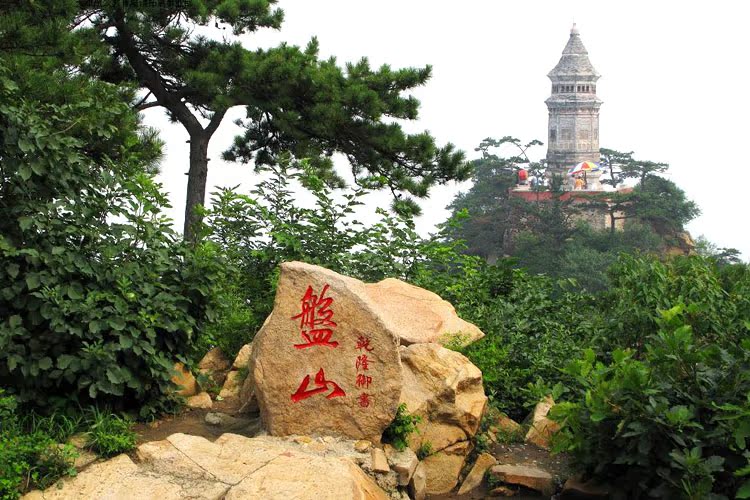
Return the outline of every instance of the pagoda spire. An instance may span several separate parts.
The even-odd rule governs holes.
[[[589,60],[588,53],[582,41],[577,26],[573,23],[567,43],[557,64],[548,74],[552,84],[550,97],[545,101],[549,111],[547,162],[549,174],[562,177],[570,188],[570,179],[566,175],[568,169],[583,161],[598,162],[600,158],[599,145],[599,110],[601,103],[596,94],[596,82],[600,77]],[[598,181],[600,173],[596,172],[587,177],[588,189],[593,190],[601,189]]]

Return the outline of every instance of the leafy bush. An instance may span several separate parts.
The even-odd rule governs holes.
[[[720,345],[697,336],[690,321],[695,322],[699,308],[679,305],[662,313],[656,320],[658,332],[644,341],[642,359],[636,359],[634,350],[614,350],[609,366],[598,361],[593,350],[586,350],[583,358],[568,365],[565,372],[576,381],[570,400],[554,406],[551,415],[563,425],[555,444],[555,450],[571,452],[587,474],[606,477],[628,491],[633,498],[645,495],[667,498],[705,499],[725,495],[743,498],[750,496],[750,481],[741,486],[740,476],[748,473],[750,425],[750,339],[744,338],[740,343],[726,342]],[[727,332],[726,338],[746,336],[750,325],[747,321],[740,332]]]
[[[478,264],[479,258],[461,255],[462,243],[446,243],[439,238],[423,239],[417,233],[411,220],[376,209],[380,219],[369,227],[352,217],[367,190],[361,189],[336,194],[302,162],[295,163],[286,157],[279,165],[268,169],[268,177],[247,195],[238,193],[233,189],[222,189],[212,194],[211,209],[205,211],[204,238],[210,242],[212,251],[221,255],[225,260],[222,276],[218,283],[218,294],[224,304],[219,308],[216,322],[205,330],[201,342],[205,347],[218,345],[229,354],[251,340],[272,309],[280,262],[296,260],[323,266],[335,271],[367,281],[376,281],[388,277],[401,278],[441,293],[455,291],[465,263]],[[299,205],[300,192],[306,192],[314,201],[314,206],[307,208]]]
[[[87,445],[99,455],[104,457],[108,457],[132,450],[135,446],[136,442],[136,435],[132,428],[131,422],[117,415],[92,408],[87,422],[89,429],[87,433]]]
[[[72,465],[76,455],[71,446],[58,446],[55,440],[41,430],[25,432],[21,421],[16,413],[17,403],[13,397],[4,395],[4,391],[0,388],[0,500],[12,500],[18,498],[22,492],[32,487],[44,488],[55,482],[61,476],[76,473]]]
[[[529,387],[540,378],[553,384],[561,379],[559,368],[576,355],[599,328],[600,317],[593,308],[594,299],[588,295],[567,291],[545,276],[531,276],[520,270],[514,270],[511,278],[502,293],[469,310],[459,306],[464,318],[474,322],[485,332],[486,336],[463,350],[464,354],[482,371],[485,389],[493,405],[517,420],[523,419],[528,411],[528,407],[538,401],[538,394],[530,392]]]
[[[0,67],[0,155],[3,159],[0,184],[0,382],[21,401],[51,407],[87,405],[93,401],[122,408],[140,406],[143,416],[165,407],[171,389],[171,370],[175,361],[186,361],[199,324],[209,311],[214,263],[183,245],[160,210],[168,204],[157,183],[145,172],[147,160],[142,151],[149,149],[134,116],[118,91],[109,85],[79,82],[77,97],[66,104],[46,104],[25,99],[15,84]],[[68,76],[52,72],[51,88],[59,78],[64,89]]]
[[[402,403],[398,408],[394,419],[384,431],[382,438],[383,442],[390,444],[399,451],[403,451],[408,445],[408,436],[412,433],[417,431],[417,424],[421,421],[421,417],[409,414],[406,404]]]
[[[620,347],[634,348],[637,352],[642,351],[644,339],[650,334],[656,332],[659,317],[656,311],[668,309],[677,303],[685,303],[684,319],[692,328],[694,336],[702,342],[739,342],[744,336],[744,323],[750,316],[750,272],[745,264],[720,267],[711,259],[699,257],[679,257],[664,261],[651,257],[622,255],[610,271],[611,291],[603,297],[600,303],[607,318],[607,333],[602,339],[601,349],[605,351]]]

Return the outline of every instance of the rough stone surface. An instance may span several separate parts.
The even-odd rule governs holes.
[[[500,486],[495,488],[490,491],[490,497],[513,497],[518,494],[518,490],[510,488],[506,486]]]
[[[91,466],[73,478],[64,479],[61,487],[54,486],[44,491],[31,492],[25,499],[34,500],[86,498],[128,500],[133,498],[161,500],[196,499],[293,498],[379,500],[385,500],[389,497],[376,483],[357,466],[358,462],[368,460],[370,456],[354,452],[352,441],[334,440],[328,443],[318,440],[301,444],[291,439],[269,437],[249,438],[232,434],[223,434],[213,443],[204,438],[176,433],[164,440],[142,444],[136,450],[137,464],[125,454]],[[312,451],[312,443],[323,447],[318,451]]]
[[[252,352],[252,341],[242,347],[238,353],[232,365],[232,370],[239,370],[243,368],[248,368],[249,366],[250,357]]]
[[[232,370],[227,373],[225,382],[220,392],[219,396],[224,399],[233,398],[239,398],[242,386],[245,379],[243,377],[243,372]]]
[[[400,364],[397,335],[386,324],[375,303],[369,299],[363,283],[317,266],[296,262],[281,264],[281,272],[273,311],[254,340],[250,365],[261,416],[267,430],[273,435],[307,434],[336,435],[379,442],[382,433],[395,415],[401,388]],[[328,345],[303,346],[310,343],[301,334],[311,328],[303,321],[307,315],[300,316],[304,306],[312,303],[317,306],[312,309],[317,329],[332,329]],[[367,355],[367,370],[357,365],[358,357]],[[323,334],[318,340],[326,340]]]
[[[400,402],[405,403],[410,413],[422,417],[422,422],[418,425],[419,433],[412,433],[409,442],[411,448],[416,451],[425,441],[431,444],[433,451],[439,451],[457,443],[468,440],[477,432],[487,400],[483,388],[481,371],[463,355],[434,343],[432,344],[415,344],[400,348],[402,365],[403,388]]]
[[[505,415],[500,415],[497,419],[494,427],[496,427],[495,432],[501,432],[510,435],[520,433],[522,428],[521,425]]]
[[[135,464],[128,456],[123,454],[104,462],[94,464],[74,477],[63,480],[59,488],[55,485],[42,492],[33,492],[24,498],[36,498],[46,500],[67,500],[75,498],[125,500],[135,498],[150,500],[177,500],[186,498],[199,499],[220,499],[229,487],[219,482],[203,479],[199,476],[181,475],[178,480],[171,476],[165,476]]]
[[[313,460],[303,454],[292,453],[288,456],[280,455],[256,472],[231,489],[224,498],[228,500],[263,499],[285,499],[300,498],[335,500],[342,498],[368,500],[387,500],[388,496],[358,467],[349,460],[330,457],[319,457]]]
[[[371,450],[372,471],[380,473],[386,473],[390,471],[390,468],[385,454],[383,450],[379,448],[374,447]]]
[[[465,346],[483,337],[484,333],[474,325],[459,318],[451,304],[440,298],[437,294],[393,278],[389,278],[374,284],[366,284],[367,295],[377,306],[385,320],[387,327],[398,333],[401,344],[406,345],[418,343],[443,343],[453,342]]]
[[[398,451],[393,447],[389,445],[385,445],[384,450],[390,466],[392,470],[398,474],[398,484],[401,486],[407,486],[409,483],[419,462],[417,455],[410,448],[406,448],[402,451]]]
[[[239,411],[241,413],[255,413],[259,411],[257,399],[254,392],[254,380],[252,376],[248,375],[244,380],[241,388],[239,392],[239,404],[240,402]]]
[[[548,472],[530,465],[495,465],[490,469],[492,476],[498,480],[508,484],[523,486],[538,491],[544,495],[548,496],[553,494],[555,489],[553,478]]]
[[[481,453],[469,473],[464,480],[458,492],[459,495],[467,494],[472,491],[480,485],[484,477],[486,471],[492,466],[496,464],[496,458],[487,453]]]
[[[410,481],[408,488],[409,493],[412,499],[417,500],[424,500],[426,497],[426,484],[427,478],[425,466],[420,462],[416,468],[414,473]]]
[[[231,363],[221,349],[217,347],[214,347],[202,358],[198,365],[198,369],[202,372],[207,373],[228,371],[230,369]]]
[[[362,453],[369,451],[372,445],[371,441],[365,440],[359,440],[354,443],[354,447],[355,451]]]
[[[537,404],[532,415],[530,427],[525,438],[525,442],[534,444],[545,449],[549,449],[551,436],[559,430],[559,425],[547,417],[548,413],[555,403],[551,396],[547,396],[544,400]]]
[[[202,392],[194,396],[189,397],[186,402],[187,406],[191,408],[204,409],[208,409],[212,408],[213,404],[210,395],[206,392]]]
[[[174,374],[171,380],[178,388],[176,392],[178,396],[187,397],[197,394],[198,390],[198,386],[194,377],[182,362],[176,362],[173,368]]]
[[[459,476],[466,459],[472,448],[469,442],[465,441],[449,447],[437,453],[430,455],[421,462],[425,469],[426,477],[426,493],[432,495],[439,495],[448,493],[457,485]]]

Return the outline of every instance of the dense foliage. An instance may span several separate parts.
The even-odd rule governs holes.
[[[74,473],[73,462],[75,455],[71,446],[58,447],[55,440],[47,433],[38,429],[29,430],[25,429],[18,412],[15,398],[8,396],[0,388],[0,500],[14,500],[20,496],[21,492],[31,487],[46,488],[62,475]]]
[[[198,323],[204,318],[209,303],[212,261],[198,258],[179,241],[160,209],[168,203],[145,169],[151,157],[143,152],[159,150],[145,143],[134,115],[117,90],[106,84],[92,84],[59,70],[49,75],[50,102],[60,97],[55,93],[75,86],[77,93],[71,103],[53,104],[26,98],[19,90],[20,85],[3,70],[0,74],[0,169],[0,384],[16,394],[20,402],[50,407],[83,405],[94,401],[122,408],[137,406],[144,415],[163,404],[171,386],[171,369],[176,360],[187,360]],[[39,77],[35,69],[14,75],[21,82]]]
[[[279,165],[268,170],[268,177],[247,195],[240,194],[231,189],[223,189],[214,193],[211,209],[205,212],[204,236],[216,253],[223,257],[225,266],[216,289],[221,298],[217,322],[209,326],[203,338],[203,345],[218,345],[231,355],[250,340],[272,309],[279,264],[285,261],[297,260],[319,265],[370,282],[389,277],[401,278],[452,297],[451,289],[464,286],[457,279],[467,269],[475,269],[481,259],[460,254],[462,243],[447,243],[438,238],[423,239],[416,233],[412,220],[378,209],[379,221],[369,226],[355,219],[355,211],[368,191],[359,189],[337,194],[304,162],[296,163],[287,157]],[[308,196],[314,200],[309,206],[303,206],[297,201]]]
[[[245,129],[225,155],[225,159],[253,161],[260,166],[276,164],[278,155],[290,152],[298,158],[308,158],[319,174],[340,185],[344,182],[333,168],[332,155],[335,151],[345,155],[358,184],[392,190],[396,208],[413,211],[419,208],[409,197],[424,198],[432,185],[467,176],[462,153],[449,144],[439,147],[428,132],[407,134],[399,121],[416,119],[420,102],[406,93],[425,83],[431,75],[431,67],[394,69],[385,64],[374,70],[365,58],[342,68],[334,58],[319,59],[317,40],[313,39],[303,48],[283,43],[276,47],[247,49],[240,41],[265,28],[280,29],[284,12],[276,7],[276,0],[244,0],[172,2],[82,2],[45,0],[14,4],[17,38],[9,37],[8,46],[29,50],[23,46],[26,23],[34,25],[53,9],[63,18],[86,57],[74,63],[77,70],[101,81],[140,88],[142,92],[131,102],[139,111],[161,106],[172,120],[180,124],[191,138],[186,202],[185,235],[191,240],[198,220],[196,208],[204,203],[208,168],[208,145],[230,108],[244,106],[246,116],[237,122]],[[201,29],[207,25],[220,29]]]
[[[750,431],[750,340],[746,337],[739,343],[729,342],[713,343],[700,336],[685,319],[697,310],[680,305],[661,313],[656,334],[648,335],[642,356],[631,350],[614,350],[609,365],[597,361],[593,350],[587,350],[584,358],[568,365],[565,372],[576,380],[570,400],[555,407],[552,415],[563,423],[563,430],[557,437],[556,449],[572,452],[588,473],[605,478],[626,490],[630,498],[645,497],[702,499],[750,496],[750,480],[738,490],[743,482],[738,476],[750,474],[748,442]],[[746,336],[750,323],[746,322],[741,331],[727,331],[727,336]]]

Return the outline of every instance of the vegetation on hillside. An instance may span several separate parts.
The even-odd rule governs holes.
[[[671,237],[699,212],[677,186],[660,176],[665,164],[635,160],[632,154],[604,150],[604,163],[614,184],[637,179],[633,190],[610,196],[626,222],[624,231],[596,231],[573,216],[576,209],[556,194],[547,203],[520,202],[507,196],[519,165],[539,175],[544,165],[530,161],[526,150],[541,144],[508,138],[483,140],[474,166],[474,185],[451,204],[452,217],[428,238],[417,234],[406,194],[425,196],[431,184],[465,176],[460,154],[448,146],[439,149],[427,134],[407,135],[381,117],[416,117],[417,102],[401,94],[426,80],[428,70],[371,71],[365,62],[339,69],[333,61],[318,61],[314,43],[306,50],[285,46],[255,53],[231,44],[193,38],[175,12],[153,8],[139,17],[122,7],[95,11],[75,30],[67,23],[82,14],[75,2],[61,2],[41,25],[33,18],[47,1],[19,9],[16,19],[30,21],[13,32],[1,31],[0,88],[0,498],[16,498],[29,487],[45,487],[72,470],[73,449],[57,446],[79,431],[87,433],[87,445],[105,457],[128,450],[135,444],[128,417],[148,418],[175,407],[172,367],[177,360],[190,366],[213,345],[231,355],[251,339],[271,310],[280,262],[298,259],[371,282],[393,276],[433,291],[452,303],[461,317],[478,325],[487,336],[461,351],[482,370],[491,405],[520,420],[540,397],[552,393],[560,403],[553,414],[563,426],[555,447],[573,453],[583,473],[617,482],[631,497],[750,498],[748,438],[750,434],[750,268],[738,260],[736,251],[700,242],[698,255],[670,258],[661,253]],[[246,133],[229,155],[255,162],[265,179],[247,194],[227,187],[213,192],[210,208],[198,207],[190,245],[183,242],[163,213],[168,201],[153,177],[162,150],[158,135],[140,124],[138,109],[164,105],[186,128],[199,115],[217,125],[227,108],[250,100]],[[191,2],[190,21],[215,19],[242,32],[279,25],[281,18],[270,2]],[[392,211],[378,209],[378,220],[368,226],[355,218],[369,191],[387,187],[401,198]],[[359,184],[344,189],[331,168],[329,154],[341,150],[350,154]],[[414,425],[415,419],[400,411],[388,437],[398,446]],[[173,88],[159,90],[136,62],[145,54]],[[211,131],[201,127],[189,135],[207,143]],[[136,100],[142,86],[153,92],[157,101]],[[294,100],[311,91],[320,91],[311,102]],[[348,136],[355,121],[359,128],[357,141]],[[298,203],[303,191],[313,205]]]

